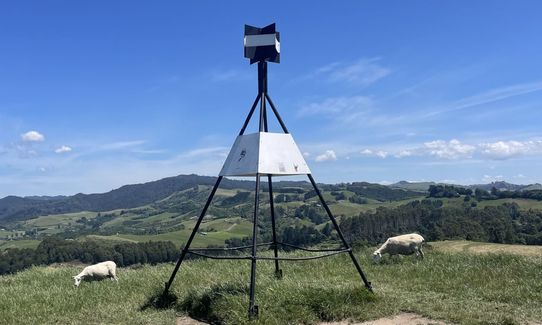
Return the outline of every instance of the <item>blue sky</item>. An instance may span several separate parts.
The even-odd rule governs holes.
[[[468,184],[502,180],[517,183],[542,182],[542,55],[542,3],[535,1],[407,1],[279,2],[271,6],[268,2],[168,1],[152,2],[134,1],[20,1],[0,4],[0,195],[47,195],[104,192],[125,184],[149,181],[186,172],[216,176],[257,92],[256,67],[243,58],[243,24],[262,26],[275,22],[281,34],[281,64],[269,64],[269,92],[319,182],[371,181],[381,183],[430,180]]]

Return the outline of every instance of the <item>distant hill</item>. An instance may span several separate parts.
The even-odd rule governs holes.
[[[354,182],[346,185],[346,190],[353,192],[358,195],[368,198],[374,199],[380,201],[386,201],[401,200],[416,197],[420,195],[420,192],[407,189],[399,189],[386,186],[378,184],[374,184],[365,182]]]
[[[473,189],[477,188],[489,191],[494,187],[498,190],[516,191],[537,190],[542,190],[542,185],[537,183],[533,184],[525,185],[521,185],[513,184],[503,181],[497,181],[487,184],[480,184],[470,185],[469,187]]]
[[[536,183],[534,184],[532,184],[528,185],[522,189],[523,191],[534,190],[542,190],[542,184]]]
[[[394,188],[399,188],[409,190],[422,192],[426,192],[431,185],[452,185],[456,187],[461,187],[475,189],[477,188],[489,191],[494,187],[499,190],[516,191],[538,190],[542,190],[542,185],[537,183],[533,184],[526,185],[522,185],[514,184],[503,181],[498,181],[487,184],[462,185],[431,182],[415,182],[401,181],[388,186]]]
[[[141,184],[126,185],[106,193],[96,194],[84,194],[80,193],[72,196],[47,198],[41,197],[24,197],[8,196],[0,200],[0,220],[21,220],[43,215],[85,211],[108,211],[116,209],[132,208],[148,204],[164,198],[174,193],[199,185],[213,185],[216,181],[216,177],[192,175],[179,175]],[[236,180],[224,179],[221,184],[221,188],[231,189],[235,188],[248,190],[253,188],[253,182]]]
[[[392,184],[389,185],[389,187],[394,188],[398,188],[415,191],[422,192],[426,192],[429,188],[430,185],[437,185],[437,183],[433,182],[417,182],[399,181],[399,182]]]
[[[217,177],[201,176],[192,174],[175,176],[140,184],[126,185],[105,193],[93,194],[84,194],[80,193],[72,196],[32,196],[26,197],[8,196],[0,200],[0,221],[5,222],[30,219],[38,216],[86,211],[102,212],[120,209],[128,209],[144,206],[166,198],[177,192],[183,191],[198,186],[212,186],[216,181]],[[321,184],[322,190],[333,191],[345,191],[353,192],[358,198],[372,199],[382,202],[400,200],[417,197],[426,193],[430,185],[436,185],[436,182],[412,182],[403,181],[387,186],[365,182],[357,182],[333,185],[327,184]],[[276,193],[296,193],[300,194],[312,192],[312,186],[307,181],[279,181],[274,184]],[[495,182],[491,183],[467,186],[471,188],[480,188],[488,191],[495,187],[500,190],[525,190],[542,189],[542,185],[538,184],[524,185],[517,185],[504,182]],[[219,188],[249,191],[253,191],[256,182],[245,180],[234,180],[225,178]],[[261,186],[266,191],[266,181]],[[202,197],[195,202],[206,200]]]
[[[144,206],[166,198],[177,192],[183,191],[198,186],[212,186],[216,181],[216,177],[193,175],[179,175],[141,184],[126,185],[114,190],[105,193],[95,194],[84,194],[80,193],[72,196],[42,197],[43,196],[25,197],[10,196],[0,199],[0,221],[8,222],[9,221],[30,219],[38,216],[86,211],[102,212],[120,209],[129,209]],[[337,185],[321,184],[322,188],[333,190],[336,186],[339,191],[348,190],[359,196],[380,201],[386,201],[399,200],[419,196],[419,192],[363,182]],[[312,186],[307,181],[279,181],[274,184],[275,192],[280,193],[307,193],[312,191]],[[221,189],[230,189],[249,191],[254,191],[255,181],[233,180],[225,178],[220,185]],[[262,185],[262,190],[267,191],[267,185],[265,181]],[[202,202],[206,198],[197,199]]]

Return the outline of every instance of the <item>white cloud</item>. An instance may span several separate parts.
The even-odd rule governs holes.
[[[216,147],[207,147],[195,149],[190,150],[185,152],[180,155],[180,157],[188,158],[203,157],[225,157],[227,156],[229,152],[228,147],[218,146]]]
[[[57,153],[60,154],[72,151],[72,148],[68,146],[64,145],[62,145],[62,146],[54,150],[56,154]]]
[[[356,85],[369,85],[383,78],[391,73],[390,69],[382,66],[379,64],[380,58],[364,58],[352,63],[335,62],[319,68],[307,76],[307,78],[324,78],[331,82],[344,82]]]
[[[542,153],[542,140],[531,140],[522,142],[518,141],[499,141],[491,143],[484,143],[479,145],[481,154],[486,157],[492,159],[502,160],[521,155],[538,154]]]
[[[377,150],[365,149],[361,151],[360,150],[360,154],[366,156],[378,157],[384,159],[390,154],[386,151],[382,150]]]
[[[502,100],[535,92],[542,91],[542,82],[538,80],[538,82],[519,84],[493,89],[488,91],[463,98],[452,103],[449,106],[442,109],[433,109],[425,116],[432,116],[444,113],[446,113],[495,102]]]
[[[443,140],[437,140],[426,142],[421,146],[399,147],[382,149],[381,148],[364,149],[358,152],[364,156],[385,158],[392,156],[396,158],[432,156],[441,159],[452,160],[471,158],[483,158],[491,160],[503,160],[513,158],[518,156],[537,155],[542,155],[542,140],[535,140],[517,141],[513,140],[481,143],[464,143],[456,139],[447,141]]]
[[[330,76],[331,80],[338,81],[347,81],[353,83],[367,85],[373,83],[389,74],[392,71],[383,67],[378,64],[378,59],[362,59],[352,64],[339,67],[331,71]]]
[[[165,149],[136,149],[138,148],[131,150],[131,152],[141,154],[162,154],[167,152],[167,150]]]
[[[320,162],[329,161],[333,161],[337,160],[337,158],[335,152],[332,150],[326,150],[324,154],[318,155],[315,159],[315,161]]]
[[[430,155],[446,159],[454,159],[471,157],[477,147],[470,145],[461,143],[459,140],[454,139],[447,142],[442,140],[438,140],[424,143],[424,148]]]
[[[321,102],[311,103],[302,107],[299,112],[300,116],[324,114],[325,116],[340,119],[348,119],[349,116],[367,112],[373,102],[370,98],[363,96],[353,96],[351,97],[336,97],[328,98]]]
[[[106,150],[115,150],[128,148],[140,146],[146,143],[148,141],[140,140],[135,140],[133,141],[122,141],[110,143],[105,144],[101,145],[99,149]]]
[[[471,107],[493,102],[509,98],[542,90],[542,82],[533,82],[535,83],[530,83],[513,85],[495,89],[486,92],[462,99],[455,104],[455,109],[459,109]]]
[[[415,153],[412,150],[404,149],[402,150],[400,150],[397,154],[393,155],[397,158],[409,157],[413,155]]]
[[[42,142],[45,140],[44,135],[38,132],[39,131],[35,131],[31,130],[33,131],[29,131],[21,135],[22,140],[26,142]]]

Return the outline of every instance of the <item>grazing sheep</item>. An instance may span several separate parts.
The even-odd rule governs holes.
[[[373,253],[373,262],[377,264],[380,260],[383,254],[387,253],[391,255],[391,256],[399,254],[404,255],[410,255],[415,253],[417,257],[421,257],[423,259],[424,255],[422,250],[422,246],[425,241],[423,237],[418,234],[412,233],[388,238],[386,242],[378,249]]]
[[[118,279],[116,275],[116,266],[115,262],[111,261],[106,261],[97,264],[85,267],[82,272],[77,275],[73,277],[75,281],[74,286],[78,287],[83,279],[90,280],[100,280],[106,278],[111,278],[112,282],[114,279],[118,284]]]

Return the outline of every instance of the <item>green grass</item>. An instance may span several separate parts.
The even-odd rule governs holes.
[[[41,240],[35,240],[23,239],[25,240],[20,240],[4,241],[0,242],[0,251],[2,251],[9,248],[37,248]]]
[[[211,245],[224,245],[225,240],[232,238],[243,238],[250,234],[252,227],[251,223],[241,218],[237,217],[235,218],[227,218],[212,220],[208,220],[203,222],[200,227],[200,233],[197,234],[194,240],[194,246],[205,247]],[[178,246],[186,242],[192,231],[195,224],[195,220],[184,221],[185,229],[177,231],[164,233],[155,235],[146,235],[124,234],[105,236],[89,236],[106,240],[125,240],[137,242],[156,241],[171,241]],[[212,227],[215,231],[209,231]],[[203,231],[207,235],[202,235]]]
[[[500,205],[504,203],[516,203],[521,207],[519,208],[527,210],[530,209],[535,209],[542,210],[542,201],[533,200],[529,199],[517,199],[506,198],[508,199],[504,199],[492,200],[482,201],[478,203],[478,207],[482,208],[486,206],[493,206]]]
[[[16,230],[0,230],[0,240],[4,239],[8,239],[8,238],[13,236],[16,238],[20,236],[22,237],[25,233],[24,231]]]
[[[88,220],[96,217],[97,213],[93,212],[84,211],[82,212],[72,213],[53,215],[43,216],[25,221],[25,227],[29,228],[40,227],[56,227],[57,225],[61,225],[65,226],[72,222],[72,225],[75,221],[80,219],[85,216]]]
[[[343,255],[314,261],[281,263],[284,275],[280,281],[273,277],[273,262],[258,262],[256,300],[260,310],[259,320],[252,322],[247,321],[249,261],[232,261],[192,260],[183,264],[172,287],[172,293],[177,297],[168,308],[161,309],[153,306],[153,302],[173,268],[172,264],[118,270],[119,285],[108,281],[85,283],[78,289],[73,288],[71,276],[79,272],[82,268],[66,267],[60,268],[38,267],[9,276],[0,276],[0,324],[73,324],[83,322],[89,324],[174,324],[176,314],[187,314],[193,317],[229,324],[316,324],[320,322],[347,319],[358,321],[370,320],[403,312],[414,312],[430,318],[461,324],[517,324],[542,321],[542,255],[532,255],[452,253],[438,249],[426,250],[426,260],[417,261],[410,257],[395,259],[384,258],[382,264],[374,265],[368,261],[372,249],[363,249],[358,255],[369,279],[373,283],[375,294],[369,294],[364,288],[348,257]]]

